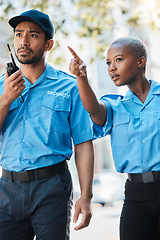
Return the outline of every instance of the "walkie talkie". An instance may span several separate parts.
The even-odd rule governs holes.
[[[7,44],[8,49],[12,60],[12,62],[7,63],[7,70],[8,76],[9,76],[18,70],[19,70],[19,69],[16,64],[11,51],[9,44]]]
[[[12,60],[12,62],[7,63],[7,69],[6,67],[7,71],[8,76],[9,76],[18,70],[19,70],[19,69],[16,64],[11,51],[9,44],[7,44],[8,49]],[[20,96],[22,100],[23,103],[24,101],[24,99],[22,95],[20,95]]]

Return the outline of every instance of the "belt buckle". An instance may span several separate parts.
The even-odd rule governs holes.
[[[143,183],[147,183],[154,182],[154,179],[153,172],[149,171],[151,172],[144,172],[142,173],[142,177]]]

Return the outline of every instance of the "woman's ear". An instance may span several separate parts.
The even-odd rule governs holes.
[[[140,57],[138,60],[138,66],[139,68],[143,68],[146,64],[146,58],[144,57]]]
[[[52,39],[50,39],[46,41],[46,51],[50,51],[53,46],[54,42],[54,40]]]

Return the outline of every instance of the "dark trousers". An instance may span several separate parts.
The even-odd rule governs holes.
[[[151,183],[134,183],[127,180],[125,187],[125,198],[121,215],[120,224],[120,239],[123,240],[160,240],[160,181],[155,182]]]
[[[71,214],[72,200],[72,182],[70,173],[67,169],[64,173],[57,174],[52,177],[27,182],[23,182],[7,180],[2,177],[0,180],[0,240],[33,240],[35,235],[37,240],[69,240],[69,227]]]

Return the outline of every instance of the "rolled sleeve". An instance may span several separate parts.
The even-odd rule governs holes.
[[[112,109],[109,103],[110,102],[108,102],[104,100],[100,100],[105,104],[107,111],[107,119],[105,125],[103,127],[96,124],[96,122],[95,124],[91,118],[90,117],[92,131],[94,138],[101,138],[109,134],[110,134],[112,128],[113,122],[113,118]]]
[[[91,130],[91,126],[89,118],[89,114],[87,112],[84,108],[81,101],[78,92],[77,95],[75,97],[74,101],[70,115],[70,120],[69,118],[71,129],[71,133],[74,145],[76,145],[93,139],[93,135]]]

